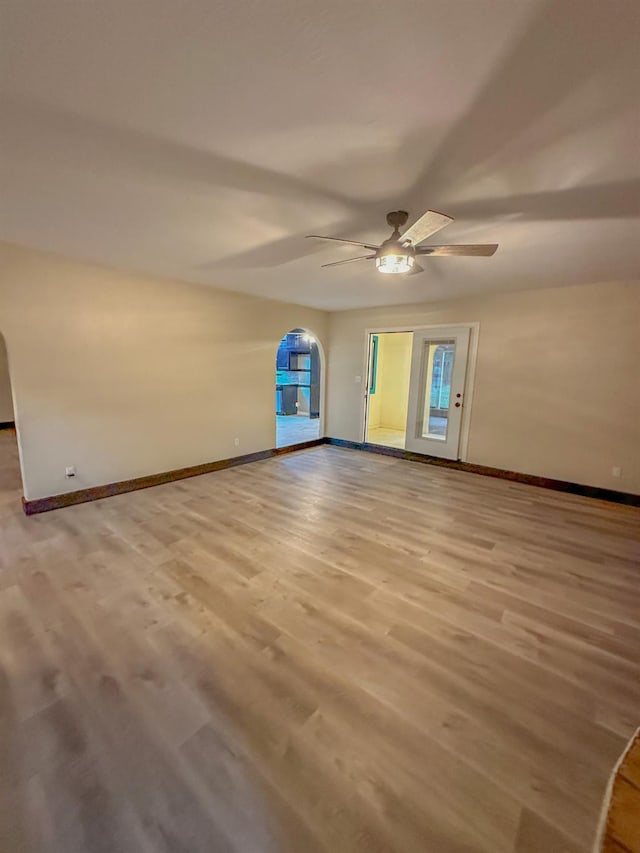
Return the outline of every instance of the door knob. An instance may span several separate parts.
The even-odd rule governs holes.
[[[456,402],[455,405],[456,408],[461,407],[462,404],[460,402]]]

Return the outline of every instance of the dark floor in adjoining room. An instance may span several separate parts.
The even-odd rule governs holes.
[[[12,513],[16,507],[20,507],[20,503],[22,496],[22,482],[20,472],[17,441],[15,429],[11,428],[0,429],[0,514],[6,510]]]
[[[22,514],[18,491],[3,498],[0,522],[0,747],[6,791],[0,828],[5,850],[39,853],[208,853],[222,851],[369,853],[588,853],[607,780],[630,732],[640,723],[640,510],[380,456],[324,446],[28,519]],[[10,436],[0,435],[0,471],[8,471],[16,454]]]
[[[276,447],[279,448],[317,439],[320,437],[320,422],[319,418],[312,418],[302,415],[293,415],[289,416],[281,415],[276,415]]]

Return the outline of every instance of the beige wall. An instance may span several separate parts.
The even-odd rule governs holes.
[[[5,422],[10,422],[14,420],[13,403],[7,356],[7,351],[3,337],[0,334],[0,423]]]
[[[607,284],[524,292],[437,304],[383,308],[333,314],[184,283],[129,275],[0,243],[0,333],[4,334],[11,362],[13,391],[21,447],[25,495],[30,499],[274,447],[274,358],[280,337],[291,328],[304,327],[316,335],[329,352],[327,414],[324,434],[361,441],[366,329],[478,321],[481,329],[467,460],[481,464],[640,493],[640,284]],[[66,481],[64,468],[75,464],[78,478]],[[621,478],[611,476],[615,466],[623,468]]]
[[[275,355],[280,338],[293,327],[310,329],[323,344],[327,317],[323,312],[189,284],[128,275],[0,243],[0,332],[4,335],[10,357],[26,497],[31,499],[275,447]],[[77,466],[76,480],[66,480],[63,472],[68,465]]]
[[[479,345],[467,460],[501,468],[636,493],[640,492],[640,283],[620,283],[549,289],[439,303],[349,311],[330,315],[328,397],[326,434],[338,438],[362,441],[362,394],[354,393],[354,378],[364,374],[365,330],[388,327],[410,328],[430,324],[480,322]],[[622,477],[613,477],[612,467],[622,467]]]

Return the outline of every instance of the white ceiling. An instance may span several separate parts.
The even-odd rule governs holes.
[[[136,271],[184,279],[329,309],[434,300],[471,293],[640,278],[640,3],[636,0],[316,0],[4,0],[0,5],[0,104],[2,115],[0,238]],[[493,258],[427,258],[425,274],[406,278],[381,276],[371,261],[325,270],[319,264],[357,255],[359,250],[303,239],[310,232],[378,241],[388,236],[385,212],[404,207],[414,219],[429,207],[444,211],[457,219],[430,242],[500,242]]]

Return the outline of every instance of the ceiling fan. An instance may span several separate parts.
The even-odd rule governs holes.
[[[498,244],[446,245],[428,246],[419,246],[420,243],[453,221],[453,218],[435,211],[428,210],[410,227],[401,234],[399,229],[406,224],[409,214],[405,211],[394,211],[387,214],[386,218],[388,225],[394,229],[390,237],[377,246],[372,244],[345,239],[320,235],[306,235],[311,238],[330,240],[359,246],[369,250],[373,253],[322,265],[322,267],[330,267],[365,259],[375,261],[378,271],[387,274],[419,273],[424,271],[423,267],[415,261],[417,257],[430,255],[437,256],[492,256],[498,248]]]

